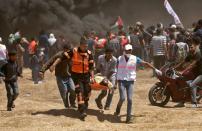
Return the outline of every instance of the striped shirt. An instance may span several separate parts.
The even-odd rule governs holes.
[[[164,48],[166,45],[166,36],[161,36],[163,35],[159,36],[153,36],[151,42],[151,43],[153,50],[153,56],[156,56],[165,55],[165,48]]]

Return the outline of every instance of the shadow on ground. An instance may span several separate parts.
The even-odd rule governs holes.
[[[67,117],[79,119],[79,114],[77,110],[73,109],[50,109],[52,110],[44,111],[38,111],[31,114],[33,115],[37,115],[41,114],[45,115],[60,116],[65,116]],[[99,121],[101,122],[108,121],[112,123],[124,123],[121,120],[121,118],[122,116],[119,117],[112,114],[105,114],[99,110],[89,109],[87,111],[87,115],[92,116],[96,116]]]

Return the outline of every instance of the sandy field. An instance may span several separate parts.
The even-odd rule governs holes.
[[[185,108],[173,108],[174,103],[170,102],[164,107],[159,107],[151,106],[148,99],[148,91],[157,80],[157,79],[151,77],[153,72],[150,70],[138,71],[138,75],[137,80],[135,87],[133,99],[133,111],[135,119],[133,124],[125,124],[126,106],[126,101],[122,108],[120,118],[113,115],[119,98],[118,90],[116,90],[113,99],[112,105],[110,110],[103,113],[96,107],[95,101],[94,101],[99,92],[95,91],[92,92],[92,96],[89,103],[88,117],[87,117],[85,122],[78,120],[78,112],[74,109],[64,109],[64,107],[57,88],[54,74],[47,72],[45,78],[45,83],[38,85],[34,85],[32,81],[30,81],[31,73],[27,68],[24,72],[24,77],[19,79],[20,94],[16,102],[15,101],[16,107],[12,112],[6,112],[6,105],[7,101],[6,96],[6,92],[4,84],[0,84],[0,131],[72,131],[116,131],[139,131],[137,130],[146,131],[148,130],[161,131],[171,130],[188,131],[202,130],[202,108],[194,109],[190,108],[191,106],[188,102]]]

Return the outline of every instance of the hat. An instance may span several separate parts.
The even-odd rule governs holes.
[[[126,45],[125,46],[125,50],[132,50],[132,45],[128,44]]]
[[[51,38],[55,38],[54,34],[52,33],[48,36]]]
[[[143,24],[139,21],[137,22],[136,23],[137,26],[141,26]]]
[[[175,25],[171,25],[171,29],[172,28],[176,29],[178,27]]]

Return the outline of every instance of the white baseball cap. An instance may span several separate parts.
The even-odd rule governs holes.
[[[171,29],[172,28],[176,29],[178,27],[175,25],[171,25]]]
[[[127,44],[126,46],[125,44],[125,50],[132,50],[132,45],[131,44]]]

